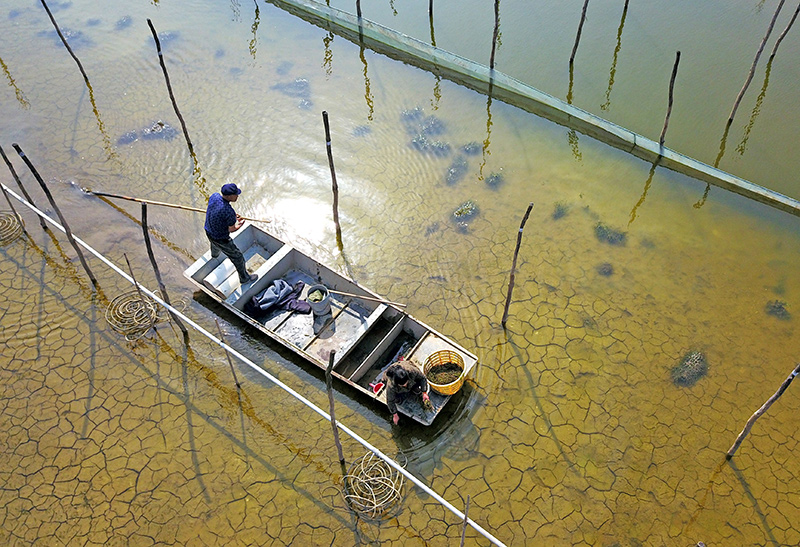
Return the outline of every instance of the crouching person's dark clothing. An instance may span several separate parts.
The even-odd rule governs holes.
[[[420,368],[406,361],[398,361],[390,366],[385,372],[387,393],[386,394],[389,410],[392,415],[397,414],[397,405],[401,403],[405,400],[409,393],[418,396],[428,392],[428,382]],[[398,379],[405,380],[404,386]]]

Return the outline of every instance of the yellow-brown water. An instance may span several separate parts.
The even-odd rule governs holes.
[[[470,517],[508,545],[706,545],[799,544],[797,385],[793,385],[757,423],[729,465],[723,457],[746,421],[796,366],[799,221],[714,188],[699,208],[706,185],[652,166],[515,109],[356,47],[261,3],[254,43],[251,6],[194,4],[189,23],[177,22],[187,9],[158,2],[130,8],[132,26],[116,31],[125,6],[103,13],[83,3],[54,12],[61,24],[93,33],[96,46],[76,50],[90,75],[97,109],[67,53],[36,33],[50,29],[41,9],[19,2],[20,15],[3,21],[2,56],[14,81],[2,94],[2,145],[41,207],[48,205],[9,143],[19,142],[48,182],[73,231],[124,269],[126,253],[141,283],[156,288],[139,227],[118,209],[82,193],[77,186],[196,206],[226,181],[245,189],[236,207],[243,215],[272,218],[269,230],[344,270],[347,263],[356,278],[471,349],[482,360],[473,379],[431,428],[391,427],[386,409],[362,406],[353,393],[337,394],[337,417],[388,454],[402,451],[410,469],[459,508],[470,495]],[[0,247],[1,340],[0,399],[0,539],[8,544],[78,544],[455,544],[461,523],[432,499],[408,487],[399,513],[381,524],[356,521],[344,508],[330,426],[256,374],[239,367],[242,395],[237,394],[225,355],[196,333],[186,349],[177,330],[165,324],[137,343],[128,343],[104,321],[107,302],[131,286],[92,258],[101,291],[94,292],[65,237],[45,234],[31,214],[24,212],[28,235]],[[216,317],[232,345],[322,407],[328,405],[322,380],[203,298],[192,300],[187,314],[214,333]],[[193,295],[181,271],[206,248],[201,215],[150,207],[149,222],[157,231],[156,255],[172,300]],[[400,112],[417,107],[443,121],[452,148],[471,142],[488,143],[483,154],[467,157],[468,175],[450,187],[444,180],[453,157],[428,157],[411,148]],[[164,49],[175,92],[196,149],[202,179],[194,176],[144,19],[181,35]],[[330,183],[320,110],[330,112],[346,255],[337,254],[330,212]],[[670,371],[692,349],[706,353],[709,373],[690,388],[674,386]],[[499,328],[520,218],[529,202],[536,203],[523,236],[507,332]],[[162,119],[179,130],[174,140],[116,144],[119,136]],[[309,81],[311,106],[270,87],[299,78]],[[467,199],[481,210],[463,234],[449,217]],[[594,235],[598,223],[626,233],[626,245],[610,245]],[[770,302],[781,301],[793,316],[786,321],[765,312]],[[364,449],[345,438],[345,458],[354,462]],[[506,183],[492,190],[484,179],[501,171]],[[140,207],[123,203],[119,207],[138,219]],[[468,529],[469,543],[487,543]],[[0,181],[16,188],[6,170]]]

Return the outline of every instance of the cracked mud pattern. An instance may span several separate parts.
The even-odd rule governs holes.
[[[353,393],[336,392],[336,417],[389,456],[401,451],[409,469],[461,510],[470,496],[470,517],[507,545],[714,546],[800,545],[799,380],[759,419],[730,464],[723,457],[748,419],[778,387],[798,361],[798,220],[766,212],[714,188],[704,209],[691,208],[706,185],[657,169],[649,196],[631,225],[631,209],[640,199],[650,166],[580,135],[580,162],[574,158],[566,130],[496,101],[491,106],[492,135],[487,135],[486,98],[442,80],[439,116],[451,157],[418,152],[398,118],[400,109],[429,104],[434,77],[378,55],[363,55],[348,40],[335,39],[336,78],[319,73],[327,31],[295,22],[261,2],[263,22],[274,19],[291,30],[291,44],[268,50],[266,26],[257,63],[235,52],[250,41],[251,20],[230,28],[214,9],[188,14],[170,66],[181,103],[190,123],[210,189],[225,176],[246,186],[237,211],[273,219],[276,234],[345,271],[330,223],[328,170],[318,116],[270,85],[305,78],[315,106],[337,105],[331,116],[347,266],[358,280],[470,349],[481,358],[474,377],[430,428],[392,427],[386,409],[362,405]],[[103,319],[108,301],[132,288],[94,259],[89,260],[103,292],[95,294],[63,236],[50,237],[25,210],[29,236],[0,246],[0,545],[458,545],[462,523],[428,495],[406,485],[398,513],[381,523],[356,520],[344,507],[330,425],[245,366],[236,365],[243,391],[237,393],[225,354],[195,332],[187,349],[170,324],[132,344],[113,331]],[[43,62],[40,75],[24,59],[35,57],[15,24],[5,26],[19,51],[9,64],[36,110],[35,120],[16,113],[3,127],[24,145],[46,179],[61,176],[129,195],[201,206],[201,189],[190,183],[183,139],[121,147],[122,167],[108,165],[96,121],[83,96],[84,85],[59,56]],[[191,300],[187,314],[212,333],[218,318],[229,343],[325,410],[329,406],[322,379],[203,299],[194,300],[182,273],[189,254],[206,251],[201,217],[151,211],[151,223],[165,238],[153,243],[171,297]],[[135,12],[124,57],[105,60],[122,71],[90,71],[108,131],[113,138],[162,118],[177,124],[140,27],[146,17]],[[141,283],[155,289],[139,228],[116,209],[60,183],[51,187],[74,232],[120,265],[126,251]],[[691,386],[675,386],[670,372],[690,350],[708,356],[708,373]],[[525,227],[506,332],[500,326],[519,221],[530,200],[536,204]],[[192,28],[218,28],[226,51],[207,64],[211,51]],[[472,199],[481,209],[465,229],[450,220],[453,210]],[[452,187],[444,178],[456,152],[464,155],[470,170]],[[342,435],[346,461],[362,457],[364,448]],[[478,179],[503,168],[505,183],[493,189]],[[466,545],[485,545],[489,542],[468,528]],[[25,25],[50,28],[42,13]],[[125,14],[120,12],[104,20],[108,29]],[[180,77],[181,56],[193,70]],[[247,65],[237,81],[229,70]],[[373,87],[362,90],[367,67]]]
[[[549,214],[530,219],[506,334],[499,327],[514,232],[506,238],[486,228],[503,212],[488,208],[468,237],[450,228],[425,236],[424,225],[410,221],[401,228],[409,239],[426,239],[425,247],[394,249],[404,239],[386,237],[382,246],[365,244],[357,251],[358,277],[390,298],[414,303],[411,312],[474,348],[482,360],[476,377],[432,430],[390,429],[384,411],[362,407],[340,395],[338,416],[386,452],[405,451],[409,468],[458,507],[471,496],[470,516],[506,544],[595,545],[748,544],[800,542],[797,464],[796,404],[788,394],[753,430],[731,465],[721,461],[745,420],[782,381],[785,370],[757,357],[768,354],[781,363],[791,363],[791,356],[744,332],[765,333],[785,324],[763,313],[739,320],[741,302],[721,297],[737,282],[723,258],[659,274],[676,255],[668,237],[656,247],[631,244],[611,252],[594,239],[592,216],[573,214],[569,225],[554,223]],[[243,393],[237,394],[223,354],[196,334],[187,352],[169,325],[133,345],[122,340],[103,321],[105,294],[95,295],[74,262],[64,262],[54,245],[22,239],[0,250],[3,366],[0,370],[0,539],[7,544],[135,545],[308,544],[452,544],[460,535],[460,522],[431,499],[408,487],[399,515],[382,524],[357,521],[345,510],[337,486],[340,475],[329,427],[265,380],[243,370]],[[326,407],[323,384],[262,344],[240,333],[240,325],[224,323],[234,343],[322,407]],[[675,387],[669,370],[700,337],[716,366],[692,388]],[[609,257],[624,267],[611,278],[597,276],[596,263]],[[384,253],[403,257],[386,276],[379,267]],[[189,312],[208,325],[215,315],[195,302]],[[106,291],[127,289],[109,272],[99,281]],[[699,331],[696,325],[726,316],[728,327]],[[345,438],[345,457],[352,462],[364,449]],[[789,329],[781,333],[788,346],[797,336]],[[699,294],[707,305],[701,310],[690,305]],[[365,216],[365,231],[382,229]],[[470,529],[471,542],[486,542]]]

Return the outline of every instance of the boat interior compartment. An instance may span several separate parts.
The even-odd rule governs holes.
[[[186,270],[185,274],[196,282],[202,285],[222,299],[226,299],[238,292],[240,294],[255,283],[240,284],[235,268],[230,260],[222,252],[217,258],[212,258],[209,249],[202,257]],[[255,229],[248,224],[235,234],[233,239],[242,251],[250,271],[258,271],[278,251],[285,246],[283,242],[260,230]]]
[[[381,342],[377,344],[371,353],[349,377],[351,381],[366,389],[373,391],[373,385],[384,381],[382,377],[383,373],[388,366],[401,358],[407,359],[413,350],[425,336],[426,330],[409,316],[402,313],[400,320],[396,322]]]
[[[342,362],[380,319],[388,307],[384,304],[333,293],[328,293],[331,304],[331,315],[318,317],[313,314],[303,314],[279,308],[274,308],[254,319],[286,343],[298,348],[322,364],[327,365],[331,351],[336,351],[335,366]],[[309,291],[314,284],[322,284],[331,289],[336,285],[344,285],[349,290],[369,294],[355,284],[341,278],[326,267],[310,259],[294,248],[286,245],[271,256],[257,272],[259,278],[252,284],[232,293],[226,300],[227,304],[243,312],[248,301],[270,287],[275,281],[281,279],[293,287],[300,281],[305,283],[298,299],[307,299]]]

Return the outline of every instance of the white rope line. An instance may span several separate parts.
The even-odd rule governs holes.
[[[133,278],[82,240],[73,234],[75,241],[133,285],[138,285],[142,292],[179,317],[211,341],[240,360],[254,370],[294,397],[330,423],[330,415],[287,385],[214,336],[181,312],[165,302],[157,295],[139,283],[134,283]],[[369,450],[448,509],[463,521],[466,515],[384,453],[337,420],[336,424],[339,428],[353,439]],[[62,232],[66,233],[64,227],[37,208],[18,195],[4,184],[0,183],[11,196]],[[467,518],[468,524],[485,538],[499,547],[507,547],[503,543],[470,518]]]

